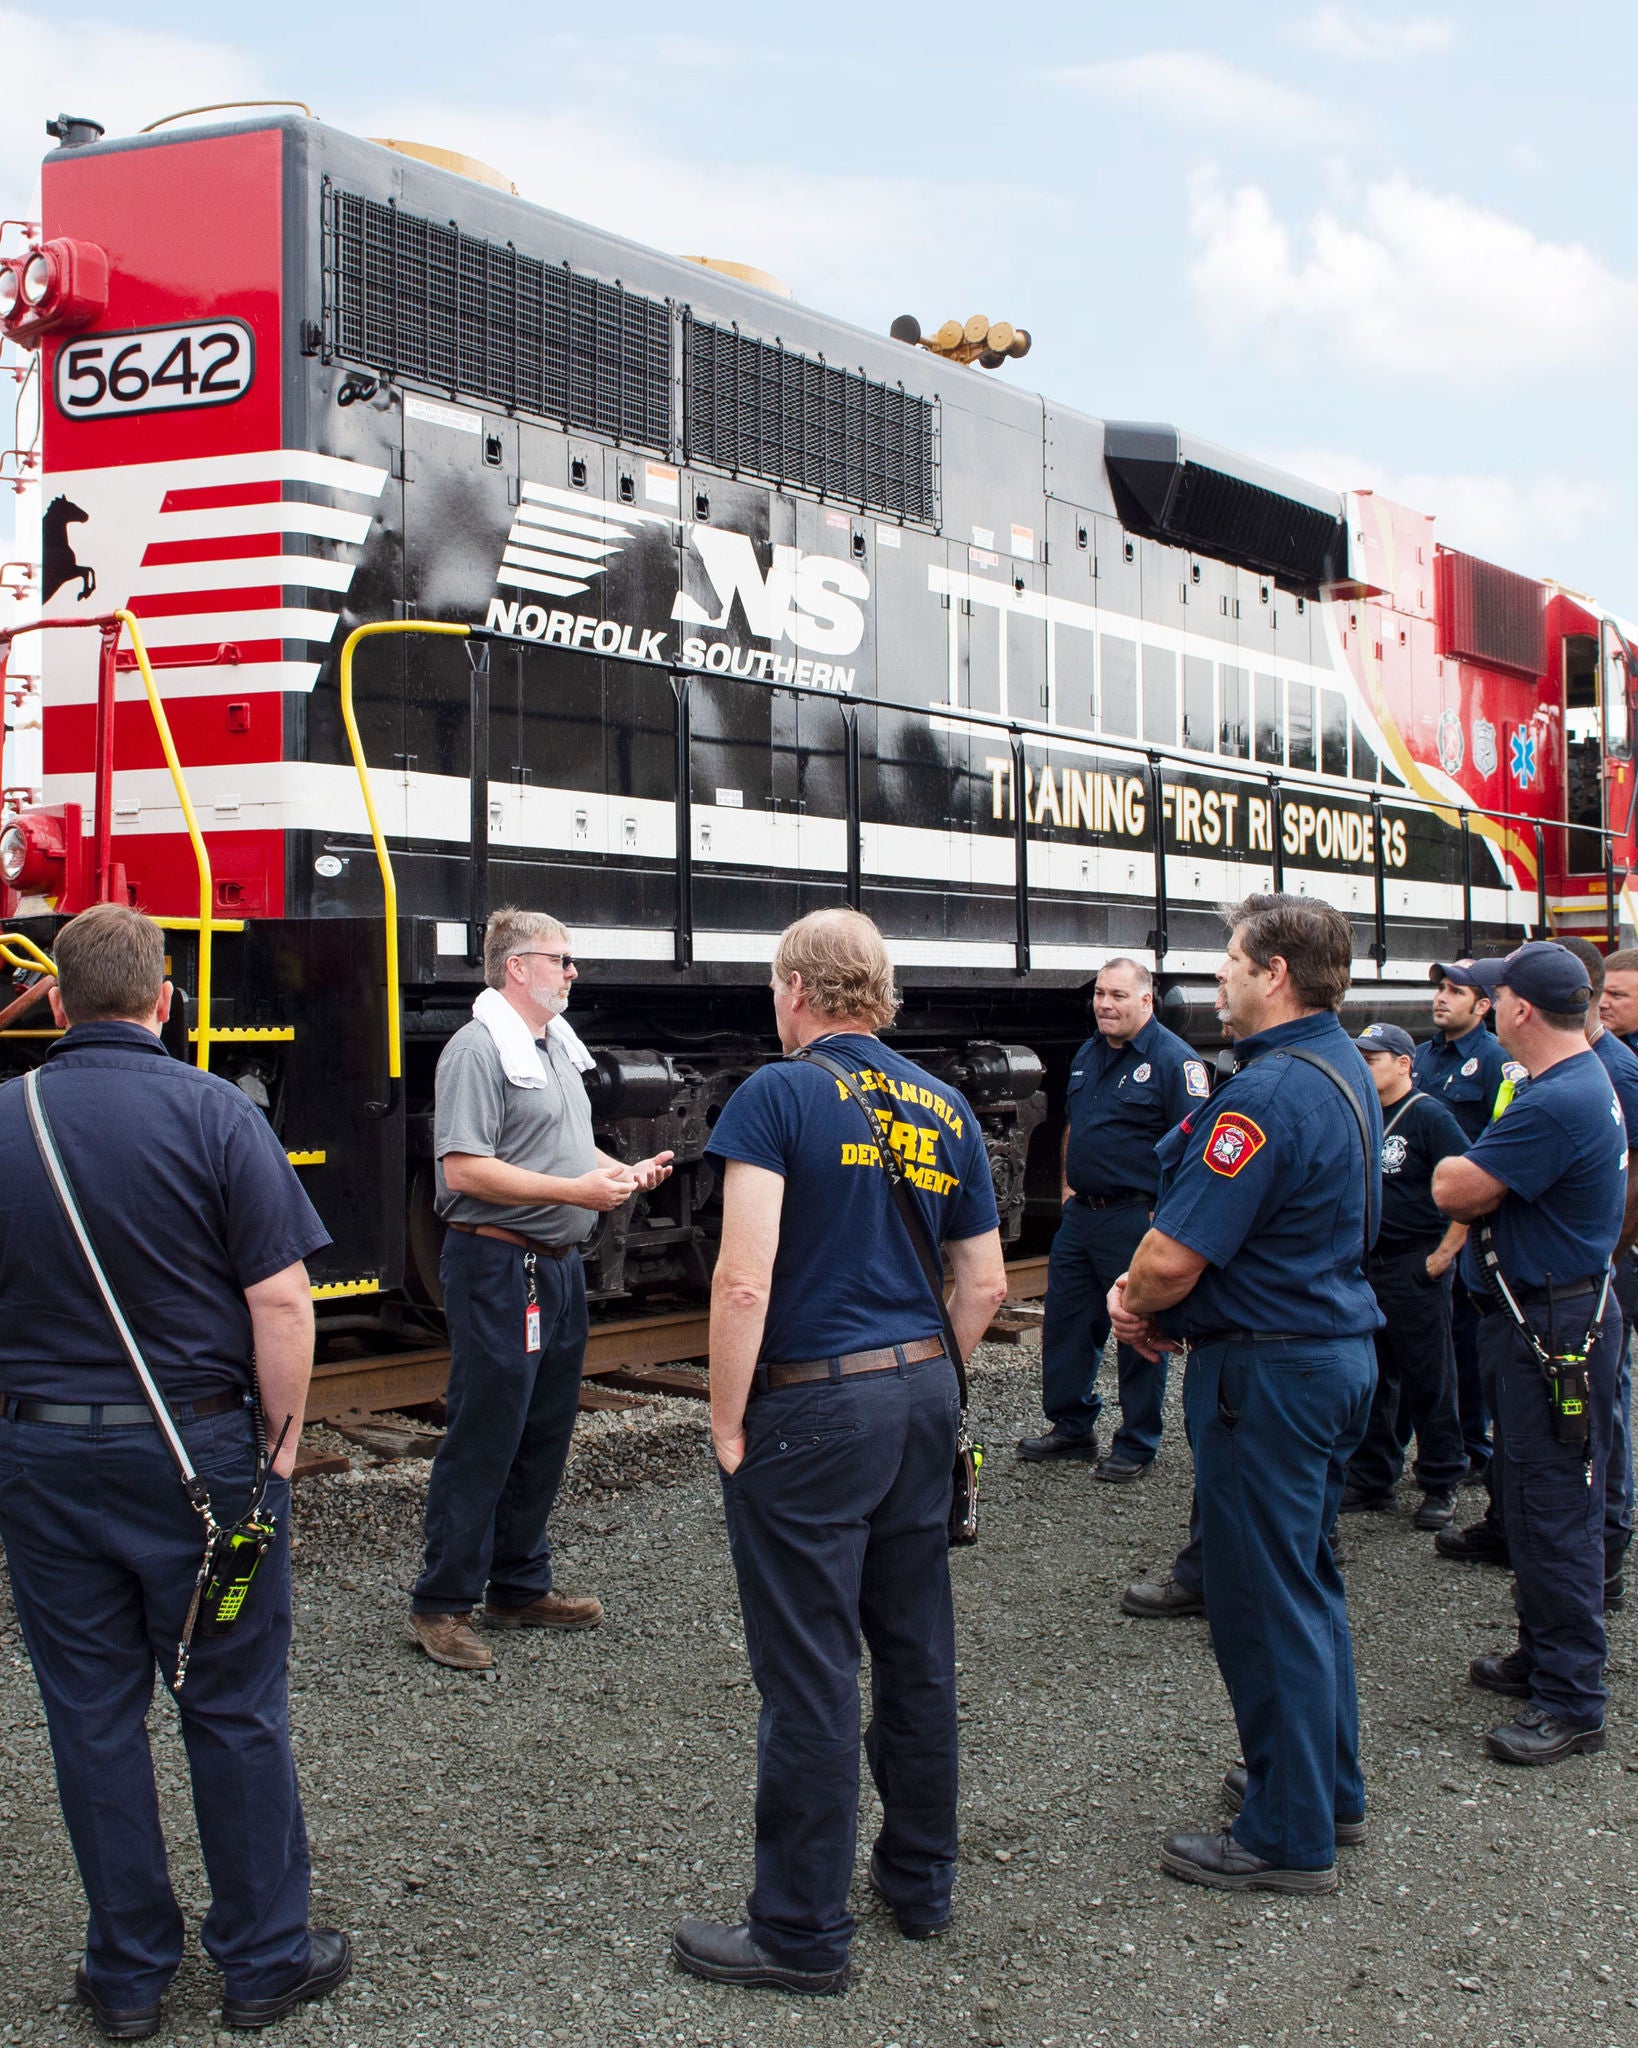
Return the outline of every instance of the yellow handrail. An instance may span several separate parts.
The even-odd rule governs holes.
[[[213,882],[208,848],[198,824],[137,619],[127,610],[117,609],[114,616],[128,632],[174,788],[182,810],[198,868],[200,899],[199,913],[197,1066],[204,1071],[209,1068],[211,999]]]
[[[472,629],[466,625],[404,620],[368,623],[353,629],[342,646],[339,676],[342,715],[361,789],[383,888],[386,932],[387,1070],[390,1096],[402,1077],[401,1038],[401,1003],[396,882],[391,860],[375,807],[369,771],[357,725],[353,701],[353,656],[358,642],[367,637],[392,634],[416,634],[469,638]]]
[[[17,971],[38,972],[55,977],[57,971],[54,961],[23,933],[0,933],[0,961]],[[22,957],[10,949],[19,948]]]

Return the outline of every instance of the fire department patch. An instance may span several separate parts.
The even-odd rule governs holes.
[[[1234,1177],[1266,1142],[1266,1135],[1253,1120],[1234,1111],[1223,1111],[1219,1115],[1205,1146],[1205,1161],[1213,1171],[1225,1177]]]

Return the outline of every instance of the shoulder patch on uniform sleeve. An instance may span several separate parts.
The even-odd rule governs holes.
[[[1186,1091],[1190,1095],[1202,1098],[1208,1097],[1210,1092],[1209,1076],[1205,1063],[1197,1059],[1189,1059],[1184,1062],[1183,1069]]]
[[[1502,1065],[1502,1076],[1516,1086],[1528,1078],[1527,1070],[1522,1063],[1506,1059]]]
[[[1257,1123],[1239,1112],[1224,1110],[1219,1115],[1205,1146],[1204,1157],[1211,1170],[1225,1177],[1234,1177],[1267,1142],[1265,1133]]]

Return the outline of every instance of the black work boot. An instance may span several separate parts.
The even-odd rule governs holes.
[[[1078,1433],[1068,1429],[1060,1421],[1040,1436],[1018,1440],[1016,1447],[1019,1457],[1028,1462],[1065,1461],[1096,1463],[1100,1457],[1095,1431]]]
[[[1461,1561],[1494,1565],[1504,1569],[1510,1567],[1510,1557],[1504,1531],[1493,1517],[1487,1515],[1465,1528],[1448,1526],[1438,1531],[1434,1540],[1437,1554]]]

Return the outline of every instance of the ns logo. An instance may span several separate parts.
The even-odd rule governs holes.
[[[870,580],[853,562],[805,552],[791,545],[774,544],[770,568],[764,577],[753,540],[746,535],[695,523],[688,531],[689,548],[684,553],[684,581],[672,605],[671,618],[687,627],[728,630],[737,599],[752,637],[772,643],[785,640],[808,654],[842,657],[855,652],[864,637],[865,621],[862,606],[870,598]]]

